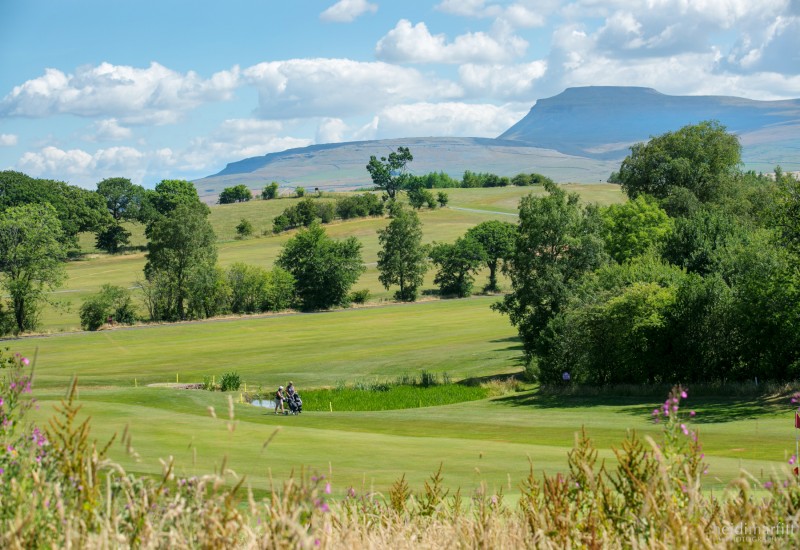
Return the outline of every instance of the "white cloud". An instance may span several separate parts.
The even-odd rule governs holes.
[[[14,134],[0,134],[0,146],[8,147],[17,145],[18,141],[18,136]]]
[[[474,96],[524,100],[533,101],[537,83],[547,73],[547,62],[542,60],[524,64],[512,65],[486,65],[466,64],[459,67],[459,74],[463,85],[467,92]]]
[[[506,6],[496,3],[487,4],[485,0],[444,0],[436,6],[437,10],[455,15],[473,18],[493,18],[504,21],[515,27],[542,27],[546,22],[547,16],[554,12],[560,3],[556,0],[525,0]]]
[[[378,6],[364,0],[341,0],[328,8],[320,14],[320,19],[324,21],[333,22],[351,22],[360,16],[366,13],[373,13],[377,12]]]
[[[527,106],[521,110],[516,106],[510,105],[499,106],[488,104],[470,104],[459,102],[446,102],[442,103],[421,103],[392,106],[381,111],[372,125],[375,131],[374,137],[378,139],[402,136],[411,137],[446,136],[495,137],[506,130],[526,114]]]
[[[94,122],[92,126],[92,133],[86,138],[90,141],[117,141],[127,139],[131,137],[132,133],[131,129],[119,125],[117,119],[113,118],[109,119],[105,119]]]
[[[342,119],[336,118],[323,118],[318,126],[316,134],[315,143],[319,144],[330,143],[337,143],[345,141],[344,133],[349,129],[347,125]]]
[[[314,117],[333,117],[340,118],[360,114],[370,114],[387,105],[410,101],[433,100],[454,98],[463,95],[463,91],[457,84],[421,73],[415,69],[396,66],[381,62],[361,62],[344,59],[295,59],[293,60],[261,63],[243,70],[243,78],[259,90],[259,115],[268,119],[284,119]]]
[[[67,74],[55,69],[47,68],[43,76],[33,79],[13,88],[0,102],[0,114],[8,116],[33,117],[45,117],[60,114],[69,114],[88,117],[111,117],[130,124],[151,123],[161,124],[175,122],[185,112],[206,102],[230,99],[235,88],[239,86],[239,67],[216,73],[209,79],[203,79],[191,71],[183,75],[154,62],[144,69],[107,63],[102,63],[95,67],[88,66],[77,69],[74,74]]]
[[[423,21],[413,26],[409,20],[401,19],[392,30],[379,40],[376,46],[376,54],[378,58],[391,62],[408,63],[494,63],[506,61],[523,55],[528,45],[527,41],[513,34],[503,34],[495,37],[483,32],[469,33],[457,36],[452,43],[448,43],[445,34],[432,35]]]

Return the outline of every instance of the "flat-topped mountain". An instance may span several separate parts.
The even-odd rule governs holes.
[[[221,172],[195,181],[200,195],[210,201],[224,188],[242,183],[256,190],[275,180],[284,188],[356,189],[371,186],[365,167],[371,155],[385,156],[400,146],[409,146],[415,158],[410,167],[417,175],[439,170],[458,178],[467,170],[511,176],[521,172],[539,172],[561,182],[603,182],[628,153],[631,145],[685,125],[711,119],[717,120],[739,136],[743,147],[743,159],[747,168],[767,172],[779,164],[787,171],[800,171],[800,99],[777,101],[761,101],[725,96],[670,96],[649,88],[591,86],[568,89],[553,97],[539,100],[525,117],[497,138],[423,137],[314,145],[232,162]]]
[[[498,138],[524,142],[535,147],[548,147],[567,154],[597,158],[616,159],[625,158],[632,144],[686,125],[712,119],[717,120],[741,138],[747,158],[750,146],[767,143],[780,145],[793,140],[795,152],[800,144],[800,99],[777,101],[759,101],[735,97],[719,96],[669,96],[650,88],[591,86],[578,88],[570,88],[553,97],[539,100],[526,116]]]

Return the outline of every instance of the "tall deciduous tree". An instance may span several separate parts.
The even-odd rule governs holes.
[[[181,205],[196,205],[205,209],[206,215],[208,214],[208,207],[201,203],[196,189],[191,182],[184,180],[162,180],[151,190],[146,191],[144,202],[141,215],[141,220],[148,225],[145,232],[149,239],[149,233],[152,226],[159,219],[170,214]]]
[[[295,278],[295,291],[301,308],[305,310],[314,310],[327,309],[345,303],[350,289],[365,269],[361,255],[361,244],[354,236],[342,241],[336,241],[330,238],[317,220],[306,229],[301,230],[287,242],[277,260],[277,265],[290,273]]]
[[[233,187],[225,188],[221,193],[219,197],[219,204],[229,204],[237,202],[246,202],[252,200],[252,194],[249,188],[244,183]]]
[[[616,261],[621,263],[644,252],[666,237],[673,227],[673,220],[653,200],[641,195],[623,204],[617,204],[611,205],[601,210],[604,229],[603,234],[607,251]]]
[[[207,207],[198,202],[179,204],[171,213],[160,218],[153,222],[150,228],[145,275],[148,281],[159,281],[158,295],[163,297],[160,306],[154,308],[156,320],[167,320],[186,319],[186,303],[191,291],[190,284],[197,272],[214,270],[217,257],[216,238],[213,229],[207,219]]]
[[[436,244],[431,248],[430,257],[433,263],[440,267],[433,282],[439,285],[441,295],[454,295],[458,297],[466,297],[471,294],[475,273],[486,260],[486,253],[482,246],[475,240],[467,236],[458,239],[452,244],[444,243]]]
[[[377,267],[379,272],[379,280],[387,290],[391,285],[399,285],[400,289],[395,294],[396,299],[403,301],[413,301],[418,297],[419,288],[422,284],[428,267],[426,259],[426,250],[422,243],[422,230],[420,221],[416,213],[396,205],[392,208],[392,218],[387,227],[378,231],[379,241],[381,249],[378,253]]]
[[[11,299],[16,327],[19,332],[34,330],[37,326],[40,309],[46,298],[46,292],[54,289],[61,285],[65,277],[65,271],[62,262],[67,252],[63,244],[63,233],[55,210],[50,204],[29,204],[21,206],[11,207],[0,213],[0,273],[2,273],[2,287]]]
[[[582,275],[600,266],[607,259],[600,234],[601,222],[597,209],[581,207],[577,193],[568,194],[553,184],[544,183],[548,194],[540,197],[531,195],[521,198],[518,234],[513,252],[506,266],[506,271],[511,279],[512,291],[494,308],[507,315],[517,328],[528,359],[547,352],[547,340],[542,337],[548,323],[565,305],[575,284]]]
[[[490,271],[488,283],[484,289],[486,291],[498,291],[497,272],[500,262],[508,258],[513,251],[516,234],[516,226],[510,223],[497,220],[490,220],[479,224],[467,231],[466,236],[471,238],[480,244],[485,252],[485,262]]]
[[[145,192],[144,188],[138,185],[133,184],[128,178],[116,177],[104,179],[97,184],[97,192],[103,199],[110,214],[115,221],[133,221],[139,219]]]
[[[728,133],[724,126],[715,121],[706,121],[695,125],[688,125],[674,132],[669,132],[653,138],[647,143],[638,143],[631,148],[631,154],[623,161],[618,176],[624,190],[629,197],[634,198],[642,193],[661,198],[667,197],[674,186],[688,189],[702,202],[714,201],[723,194],[725,184],[737,171],[741,163],[741,146],[736,136]]]
[[[371,156],[368,165],[366,167],[377,189],[383,190],[390,199],[394,199],[399,191],[403,190],[409,177],[407,173],[407,164],[413,160],[413,156],[408,147],[398,147],[397,151],[390,153],[388,157],[381,157],[379,161],[375,155]]]

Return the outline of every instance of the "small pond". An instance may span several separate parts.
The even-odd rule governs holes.
[[[251,405],[267,408],[271,408],[274,409],[275,407],[275,401],[266,399],[257,399],[252,401],[251,400]]]

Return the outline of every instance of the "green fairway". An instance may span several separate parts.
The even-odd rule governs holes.
[[[299,416],[275,416],[272,410],[235,403],[233,423],[229,419],[226,395],[196,390],[139,388],[119,390],[87,389],[80,393],[85,412],[94,418],[94,434],[102,441],[129,425],[138,461],[126,455],[120,446],[115,446],[112,455],[133,471],[156,474],[162,470],[158,458],[176,457],[178,473],[185,476],[208,472],[227,458],[229,468],[248,479],[253,488],[268,488],[270,474],[280,481],[302,466],[324,473],[332,472],[336,492],[341,495],[349,486],[384,491],[403,474],[416,490],[442,463],[446,486],[469,494],[482,482],[514,496],[531,460],[537,472],[564,471],[575,433],[584,427],[599,449],[601,458],[614,462],[611,447],[619,447],[629,428],[658,439],[661,428],[650,421],[649,409],[655,404],[625,398],[619,405],[593,404],[604,400],[566,399],[560,407],[538,406],[533,402],[518,406],[531,398],[528,394],[439,407],[369,412],[305,412]],[[743,468],[760,477],[785,466],[785,453],[792,448],[791,415],[766,408],[753,419],[699,424],[709,470],[704,482],[707,489],[722,490]],[[45,414],[57,394],[40,391],[40,416]],[[279,432],[265,450],[262,446],[278,428]],[[214,407],[216,418],[212,418],[207,407]]]
[[[227,456],[229,466],[257,489],[268,489],[270,473],[279,481],[303,465],[327,474],[330,468],[338,494],[352,486],[383,491],[403,473],[416,490],[443,463],[446,485],[469,493],[483,481],[514,496],[531,460],[538,472],[563,471],[576,432],[584,426],[605,459],[613,461],[612,447],[619,447],[628,429],[658,438],[661,427],[652,423],[650,412],[664,396],[633,397],[614,393],[590,397],[541,395],[534,391],[434,407],[417,407],[398,410],[345,412],[330,404],[332,410],[306,411],[300,416],[275,416],[272,410],[241,403],[241,392],[233,392],[235,423],[229,425],[228,396],[218,392],[169,388],[168,383],[200,382],[206,376],[236,371],[248,385],[248,391],[271,391],[293,379],[300,392],[317,387],[395,380],[400,374],[447,373],[454,379],[489,377],[521,370],[521,351],[513,328],[488,306],[497,298],[486,297],[347,310],[318,314],[295,314],[50,336],[13,341],[13,350],[31,356],[37,349],[36,377],[37,417],[44,422],[74,374],[78,376],[83,412],[92,416],[95,436],[101,441],[129,426],[138,460],[129,456],[116,444],[111,455],[133,471],[155,474],[161,471],[160,459],[175,457],[179,474],[191,475],[209,472]],[[761,477],[782,468],[794,447],[792,413],[782,399],[719,397],[695,398],[691,392],[685,406],[699,411],[693,425],[699,428],[710,470],[705,485],[716,490],[722,488],[744,468]],[[264,451],[262,446],[278,427],[280,431]]]

